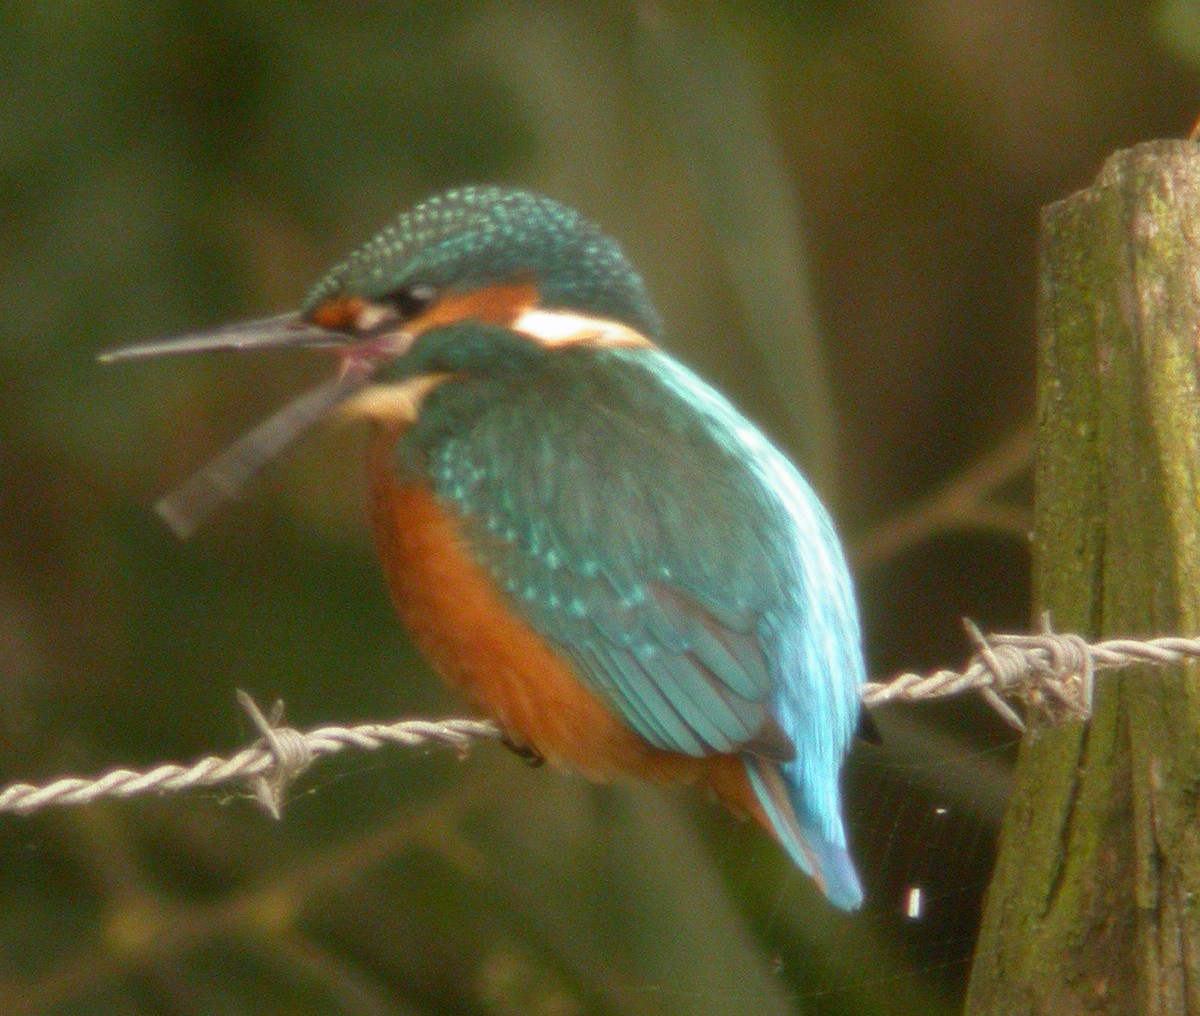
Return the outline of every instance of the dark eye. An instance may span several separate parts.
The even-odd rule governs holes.
[[[408,320],[418,315],[437,300],[437,291],[433,286],[425,283],[416,283],[409,286],[403,287],[391,293],[385,298],[386,302],[393,306],[403,320]]]

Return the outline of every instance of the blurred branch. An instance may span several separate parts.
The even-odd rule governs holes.
[[[218,939],[241,937],[278,950],[280,938],[291,935],[296,922],[316,898],[355,882],[363,873],[393,857],[401,847],[430,842],[434,831],[440,831],[482,796],[489,784],[481,779],[468,779],[424,811],[402,814],[391,822],[277,872],[260,883],[230,893],[210,903],[192,903],[149,892],[119,898],[106,917],[99,945],[68,955],[42,975],[30,981],[11,976],[0,980],[0,993],[6,1014],[51,1012],[72,999],[94,991],[134,971],[169,962]],[[337,989],[328,970],[323,975],[310,963],[305,969],[327,987]]]
[[[293,977],[298,973],[319,986],[336,1002],[340,1013],[369,1015],[390,1012],[399,1016],[418,1013],[416,1009],[402,1004],[374,974],[357,966],[348,958],[337,954],[319,944],[313,937],[291,928],[267,942],[270,953],[286,976]]]
[[[849,555],[860,570],[868,570],[900,554],[939,532],[971,529],[997,532],[1026,539],[1032,526],[1032,512],[1023,506],[1007,504],[993,500],[998,490],[1018,476],[1032,464],[1035,424],[1029,423],[931,495],[852,542]]]

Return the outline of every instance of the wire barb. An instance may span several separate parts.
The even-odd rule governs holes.
[[[321,727],[305,732],[283,725],[283,702],[279,702],[265,715],[248,693],[238,690],[237,699],[260,735],[254,744],[227,758],[209,756],[189,765],[165,763],[144,772],[118,768],[96,778],[66,777],[41,785],[14,783],[0,791],[0,813],[28,814],[50,807],[87,804],[103,798],[127,798],[151,793],[168,794],[201,788],[242,785],[271,817],[280,819],[288,787],[318,759],[350,749],[372,751],[390,744],[406,747],[443,746],[465,755],[475,740],[502,740],[502,731],[490,721],[467,719],[403,720],[390,724]],[[977,649],[963,671],[940,670],[928,675],[903,673],[886,682],[868,682],[860,692],[864,705],[871,707],[897,702],[919,702],[977,690],[1009,724],[1023,731],[1026,724],[1007,700],[1016,700],[1043,722],[1055,725],[1091,717],[1095,674],[1132,665],[1159,666],[1200,659],[1200,640],[1173,636],[1145,640],[1115,639],[1091,644],[1078,635],[1053,632],[1047,615],[1038,634],[983,634],[970,620],[964,624]]]
[[[313,763],[314,757],[302,733],[293,729],[281,726],[285,709],[283,700],[277,700],[273,705],[269,719],[262,712],[252,697],[242,689],[237,689],[236,694],[239,703],[262,735],[258,745],[269,749],[275,764],[271,771],[250,778],[250,787],[255,798],[271,818],[280,821],[287,787]]]
[[[1027,712],[1052,725],[1091,718],[1096,672],[1138,664],[1167,665],[1200,658],[1200,640],[1169,636],[1145,640],[1119,639],[1090,643],[1077,634],[1054,632],[1047,613],[1042,619],[1042,630],[1034,634],[984,634],[967,618],[963,625],[978,648],[963,671],[940,670],[926,676],[904,672],[887,682],[869,682],[863,687],[862,700],[869,707],[897,701],[921,701],[977,690],[1010,726],[1024,733],[1026,723],[1009,704],[1010,699],[1023,703]]]
[[[1008,669],[1010,665],[1002,662],[991,644],[976,624],[970,618],[963,618],[963,624],[969,637],[978,647],[977,658],[983,662],[998,685],[1002,688],[1009,686],[1013,675]],[[1027,728],[1023,719],[1007,704],[994,687],[983,686],[980,690],[982,696],[1009,726],[1023,734]]]

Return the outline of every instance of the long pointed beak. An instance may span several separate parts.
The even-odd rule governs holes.
[[[378,356],[345,354],[338,375],[295,399],[233,443],[208,464],[157,502],[154,508],[180,539],[186,539],[220,508],[238,499],[258,474],[343,401],[369,385],[382,359]],[[235,350],[242,351],[284,348],[350,348],[352,341],[347,335],[303,321],[296,312],[230,325],[206,332],[123,347],[101,355],[98,359],[107,363],[181,353]]]
[[[99,355],[100,362],[107,363],[169,355],[216,351],[251,351],[286,348],[335,348],[346,345],[350,340],[345,334],[324,328],[305,320],[296,311],[275,316],[230,324],[211,330],[117,348]]]

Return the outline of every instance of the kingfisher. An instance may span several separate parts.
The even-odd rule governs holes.
[[[856,729],[865,670],[851,577],[830,517],[794,464],[717,390],[660,346],[663,328],[645,285],[616,242],[576,211],[548,197],[499,186],[463,186],[433,196],[401,215],[319,280],[299,311],[113,351],[105,361],[173,353],[294,347],[329,349],[339,360],[336,374],[253,429],[156,506],[170,525],[185,537],[314,424],[337,408],[371,421],[367,454],[372,528],[392,599],[413,640],[442,679],[498,724],[508,745],[534,761],[548,760],[601,782],[626,776],[703,787],[731,810],[765,828],[837,908],[856,909],[864,896],[847,844],[839,786],[840,770]]]

